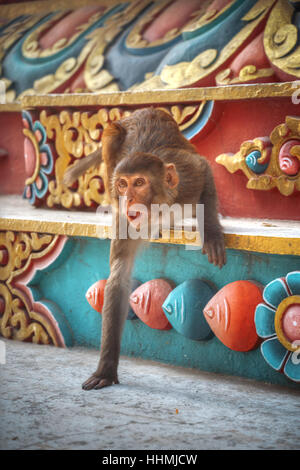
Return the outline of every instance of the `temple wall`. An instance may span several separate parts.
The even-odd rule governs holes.
[[[126,322],[121,353],[180,365],[292,386],[299,384],[299,354],[297,325],[288,339],[283,324],[287,307],[293,304],[299,317],[300,290],[300,124],[298,80],[300,76],[298,2],[283,0],[234,0],[155,2],[145,0],[137,2],[74,1],[70,10],[69,2],[26,2],[0,5],[0,334],[6,338],[64,347],[76,345],[99,348],[102,310],[85,295],[92,285],[94,295],[103,296],[102,287],[93,288],[96,281],[108,279],[111,225],[97,218],[96,208],[107,203],[103,165],[87,171],[72,187],[63,184],[63,175],[69,166],[100,147],[103,128],[142,107],[160,107],[173,116],[182,132],[210,162],[217,188],[221,223],[224,229],[228,260],[222,271],[207,262],[198,239],[192,244],[180,230],[147,242],[135,262],[134,277],[140,284],[136,297],[152,299],[150,311],[138,304]]]

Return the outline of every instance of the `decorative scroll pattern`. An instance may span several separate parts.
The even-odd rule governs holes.
[[[274,76],[274,72],[272,68],[263,68],[259,69],[254,65],[247,65],[240,70],[238,77],[231,77],[231,72],[230,68],[224,69],[220,73],[216,75],[216,85],[228,85],[239,84],[244,83],[255,82],[259,80],[270,78]]]
[[[221,154],[215,159],[218,163],[224,165],[229,172],[233,173],[241,169],[248,178],[247,188],[261,190],[270,190],[276,187],[284,196],[289,196],[295,191],[300,191],[300,119],[295,117],[286,117],[286,122],[276,127],[272,132],[269,139],[268,137],[258,138],[251,141],[247,141],[242,144],[239,151],[235,155],[229,154]]]
[[[207,47],[203,50],[191,60],[182,62],[179,59],[177,63],[164,66],[159,74],[146,77],[146,81],[132,88],[136,90],[149,90],[159,88],[178,88],[182,87],[193,86],[219,69],[242,44],[246,42],[248,38],[258,25],[268,13],[274,1],[272,0],[259,0],[253,7],[249,9],[248,13],[241,19],[245,25],[230,41],[226,42],[223,48],[219,50],[213,47]],[[227,15],[231,4],[228,4],[217,16],[219,17],[220,13]],[[212,23],[217,18],[213,15],[211,19]],[[196,35],[197,26],[193,31],[193,35]],[[199,24],[199,34],[203,25]],[[229,73],[223,70],[223,74]],[[243,72],[248,74],[249,70]],[[234,2],[237,7],[238,2]],[[199,46],[199,50],[204,49]]]
[[[28,112],[23,113],[25,141],[25,160],[27,177],[24,195],[32,204],[37,205],[44,201],[49,208],[60,205],[66,208],[79,207],[88,207],[107,204],[105,190],[103,181],[105,173],[105,167],[103,162],[98,168],[92,168],[79,178],[75,186],[67,187],[62,183],[65,170],[77,159],[82,158],[99,148],[102,132],[108,123],[129,115],[134,109],[125,109],[121,108],[102,108],[97,112],[63,111],[58,114],[48,114],[45,110],[41,111],[39,119],[35,120],[33,115]],[[172,115],[182,131],[193,125],[201,115],[206,101],[196,105],[180,106],[176,105],[161,108]]]
[[[299,32],[298,15],[296,15],[293,6],[284,0],[278,0],[271,13],[264,32],[264,44],[265,50],[271,64],[284,73],[296,78],[300,77],[300,57]]]
[[[37,266],[41,269],[51,263],[61,251],[66,238],[55,235],[38,234],[7,231],[8,232],[0,232],[0,333],[3,337],[42,344],[52,344],[58,346],[64,346],[64,340],[56,322],[47,308],[39,302],[34,302],[30,289],[26,285],[33,275]]]
[[[44,15],[35,15],[30,17],[22,17],[4,26],[4,31],[1,31],[0,40],[0,61],[1,63],[5,56],[11,47],[18,41],[27,30],[35,25]],[[6,102],[10,102],[14,101],[16,97],[16,93],[12,86],[12,82],[4,76],[0,79],[4,82],[6,90]],[[2,66],[0,62],[0,76],[2,75]]]
[[[152,48],[160,46],[170,42],[179,37],[182,31],[186,31],[193,30],[203,25],[206,21],[210,22],[216,13],[216,10],[205,11],[211,2],[206,0],[199,9],[193,12],[189,21],[183,28],[175,28],[168,31],[162,38],[149,42],[143,38],[143,32],[146,26],[150,24],[164,9],[172,4],[172,0],[162,0],[144,14],[138,22],[134,25],[126,39],[126,46],[131,49],[139,49],[139,50]]]
[[[86,37],[85,44],[77,57],[69,57],[58,67],[54,73],[47,75],[35,81],[32,89],[25,90],[19,97],[19,98],[25,94],[44,93],[50,93],[54,91],[59,87],[64,86],[83,66],[82,76],[82,80],[85,86],[77,89],[76,91],[89,91],[93,92],[100,91],[118,91],[119,87],[110,72],[103,67],[104,61],[104,54],[108,46],[120,33],[125,26],[136,17],[150,0],[132,1],[124,10],[124,5],[120,5],[116,12],[101,22],[100,27],[95,27],[98,21],[104,15],[100,13],[94,14],[87,23],[81,26],[81,31],[77,32],[68,42],[65,40],[58,41],[51,49],[47,49],[43,51],[38,47],[36,31],[32,36],[29,36],[23,46],[23,52],[30,55],[47,56],[59,50],[64,51],[70,42],[75,42],[82,30],[86,30],[94,24],[94,29]]]
[[[152,41],[145,39],[144,32],[172,8],[171,1],[132,0],[128,2],[100,3],[92,7],[90,17],[86,13],[86,7],[72,11],[53,5],[49,14],[37,12],[31,15],[21,16],[22,5],[16,13],[17,20],[2,22],[0,40],[0,76],[6,87],[6,103],[11,102],[27,94],[65,92],[109,92],[127,89],[142,90],[223,84],[286,80],[299,77],[299,53],[297,16],[294,7],[286,0],[230,0],[219,2],[208,0],[199,3],[199,8],[187,16],[186,23],[182,25],[179,6],[178,17],[172,20],[177,27],[172,28],[157,39]],[[245,63],[234,76],[230,76],[230,59],[243,50],[261,31],[261,25],[267,20],[264,35],[264,50],[270,62],[260,67],[251,61]],[[74,15],[80,16],[82,10],[82,23],[74,22]],[[220,34],[223,38],[222,47],[216,39]],[[43,44],[45,34],[50,42]],[[58,34],[56,29],[58,22],[61,27]],[[119,67],[112,67],[117,63]]]
[[[82,34],[94,23],[102,17],[103,13],[102,9],[101,10],[92,15],[87,21],[87,22],[77,27],[73,34],[69,39],[65,38],[60,39],[54,43],[51,47],[46,48],[42,48],[39,42],[39,38],[42,34],[44,32],[51,28],[53,25],[66,16],[66,12],[60,12],[52,16],[49,20],[45,22],[41,25],[33,30],[26,38],[22,45],[22,52],[24,57],[31,59],[39,57],[47,57],[51,55],[55,54],[74,43],[78,37]]]

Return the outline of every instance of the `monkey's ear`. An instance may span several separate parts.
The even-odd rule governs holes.
[[[171,189],[175,189],[178,186],[179,182],[179,178],[178,174],[176,170],[176,166],[172,163],[168,164],[165,164],[165,182],[167,186]]]

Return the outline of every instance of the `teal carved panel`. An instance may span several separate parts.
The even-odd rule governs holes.
[[[208,340],[198,341],[187,338],[174,329],[166,331],[150,328],[138,319],[134,321],[126,320],[122,343],[122,355],[135,356],[202,370],[246,377],[273,383],[295,386],[292,382],[269,366],[264,359],[259,348],[246,353],[231,350],[222,344],[216,336]],[[64,261],[51,266],[39,273],[39,278],[34,280],[38,284],[39,296],[55,303],[63,312],[72,331],[73,345],[100,348],[101,315],[90,306],[85,297],[86,290],[98,280],[107,278],[109,274],[109,241],[75,237],[67,242],[64,253]],[[190,251],[181,246],[153,243],[140,252],[136,260],[133,276],[142,283],[159,278],[170,279],[177,286],[189,279],[202,279],[214,284],[218,290],[232,281],[253,279],[265,286],[274,279],[285,275],[289,272],[299,270],[299,257],[291,256],[269,255],[231,250],[227,250],[228,262],[221,270],[210,264],[200,251]]]

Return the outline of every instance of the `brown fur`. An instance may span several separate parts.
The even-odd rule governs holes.
[[[118,200],[118,192],[116,188],[116,182],[120,176],[127,175],[127,180],[131,182],[131,176],[137,174],[145,175],[151,183],[146,199],[156,203],[204,203],[205,207],[204,230],[205,240],[202,252],[207,254],[209,261],[220,267],[226,262],[223,233],[217,217],[217,197],[212,173],[207,160],[199,155],[194,147],[180,132],[176,123],[170,115],[161,110],[150,108],[139,110],[127,117],[106,127],[102,137],[102,157],[106,165],[107,171],[105,184],[114,205]],[[86,390],[101,388],[118,382],[117,370],[120,351],[121,335],[128,309],[128,299],[130,292],[130,277],[136,251],[139,245],[139,241],[128,239],[124,240],[116,238],[111,243],[110,263],[111,271],[105,288],[104,303],[102,315],[102,336],[100,360],[97,370],[82,386]],[[68,172],[68,179],[79,174],[79,169],[75,167]],[[167,183],[173,177],[177,183],[173,185]],[[99,161],[99,156],[91,159],[92,164]],[[88,167],[82,163],[81,169]]]

